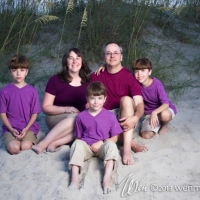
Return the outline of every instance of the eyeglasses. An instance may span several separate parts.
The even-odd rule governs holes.
[[[105,55],[108,56],[118,56],[120,54],[122,53],[116,52],[112,53],[110,52],[106,52]]]

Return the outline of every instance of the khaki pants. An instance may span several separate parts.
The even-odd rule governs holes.
[[[95,156],[96,156],[104,160],[104,164],[106,164],[106,161],[111,159],[115,161],[119,160],[118,159],[118,155],[119,155],[117,147],[115,143],[111,141],[107,141],[102,145],[98,151],[99,152],[92,152],[88,144],[85,142],[81,140],[75,140],[71,147],[70,152],[70,156],[69,169],[71,169],[71,165],[75,165],[80,167],[80,172],[83,167],[85,161]]]

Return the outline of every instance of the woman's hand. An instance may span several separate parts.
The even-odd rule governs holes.
[[[79,110],[74,107],[64,107],[64,113],[79,113]]]

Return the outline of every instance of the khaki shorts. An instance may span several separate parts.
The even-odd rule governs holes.
[[[61,121],[66,118],[74,118],[79,114],[77,113],[62,113],[64,114],[54,115],[46,115],[45,120],[47,126],[50,131],[56,124],[57,124]]]
[[[34,144],[36,144],[36,137],[34,133],[35,132],[30,131],[29,130],[26,134],[21,140],[17,139],[16,138],[12,133],[8,132],[4,135],[4,141],[6,148],[10,142],[15,141],[29,141],[33,143]]]
[[[141,133],[145,131],[151,131],[155,133],[159,133],[158,132],[161,126],[159,122],[159,125],[155,128],[153,128],[149,125],[150,115],[145,115],[144,120],[142,122],[141,129]],[[172,118],[172,120],[175,116],[175,115],[174,111],[170,108],[167,109],[171,112]]]

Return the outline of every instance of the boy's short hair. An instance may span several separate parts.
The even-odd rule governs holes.
[[[86,94],[87,97],[92,96],[98,96],[102,95],[106,96],[106,92],[107,94],[105,86],[100,82],[94,82],[90,83],[87,87]]]
[[[146,69],[152,70],[153,69],[152,62],[151,63],[150,59],[146,58],[140,58],[136,59],[133,63],[132,67],[133,71],[137,70]]]
[[[29,67],[29,62],[26,56],[20,55],[14,55],[9,59],[8,64],[8,68],[11,69],[16,69],[21,68],[28,69]]]

